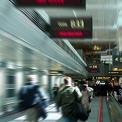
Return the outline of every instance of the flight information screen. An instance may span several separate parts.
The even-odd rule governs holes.
[[[50,7],[76,7],[85,8],[86,4],[86,0],[16,0],[16,5],[21,6],[42,6],[45,7],[43,6]]]
[[[78,18],[51,18],[51,22],[50,31],[51,37],[60,38],[92,38],[92,17],[82,17]]]

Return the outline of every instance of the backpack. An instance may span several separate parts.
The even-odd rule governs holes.
[[[62,89],[60,93],[61,97],[61,104],[70,104],[74,102],[75,98],[74,94],[73,91],[74,93],[74,88],[70,87],[64,87],[66,88]]]
[[[70,87],[66,87],[66,89],[65,87],[61,93],[61,98],[62,96],[61,103],[64,107],[64,108],[62,107],[63,112],[65,116],[69,116],[79,119],[77,120],[82,120],[84,121],[88,119],[89,115],[83,106],[80,100],[79,100],[77,92],[74,88]]]

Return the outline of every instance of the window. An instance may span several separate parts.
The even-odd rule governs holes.
[[[15,97],[15,76],[13,75],[8,75],[7,78],[7,82],[6,86],[7,84],[6,91],[6,97],[9,98],[11,97]]]

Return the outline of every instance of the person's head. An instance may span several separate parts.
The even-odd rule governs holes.
[[[122,88],[122,82],[118,84],[120,85],[119,86]]]
[[[88,81],[84,80],[86,81],[83,81],[83,85],[87,87],[88,87]]]
[[[54,87],[58,87],[58,86],[55,82]]]
[[[84,84],[83,83],[82,90],[86,90],[87,88],[88,87]]]
[[[74,82],[74,86],[78,86],[78,83],[76,82]]]
[[[27,76],[26,80],[27,82],[31,82],[33,80],[32,77],[28,76]]]
[[[119,86],[119,84],[117,81],[115,82],[114,83],[115,86]]]
[[[64,85],[68,86],[72,86],[72,79],[69,77],[65,77],[64,80]]]

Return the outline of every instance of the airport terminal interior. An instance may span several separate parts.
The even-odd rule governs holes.
[[[27,79],[32,79],[33,86],[37,86],[43,97],[46,104],[44,108],[46,115],[44,118],[40,115],[38,122],[118,122],[122,122],[122,0],[0,0],[0,122],[36,122],[38,121],[26,119],[33,117],[37,111],[33,112],[34,105],[30,108],[19,110],[18,107],[21,102],[19,95],[21,89],[26,87]],[[63,105],[58,108],[57,99],[62,91],[64,90],[66,81],[71,83],[69,87],[75,88],[77,83],[77,88],[80,92],[82,101],[83,101],[83,97],[88,95],[89,111],[88,117],[86,120],[68,121],[65,120],[63,112]],[[87,90],[87,95],[84,95],[84,90]],[[30,95],[27,99],[31,101]],[[67,99],[62,97],[59,99]],[[72,97],[69,101],[73,101]],[[29,116],[29,112],[33,114]]]

